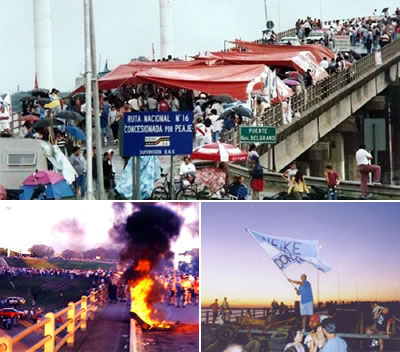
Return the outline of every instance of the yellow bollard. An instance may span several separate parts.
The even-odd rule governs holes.
[[[90,315],[90,320],[94,320],[96,308],[95,305],[95,294],[96,293],[92,292],[89,297],[90,299],[90,309],[92,312],[91,317]]]
[[[55,350],[55,318],[54,313],[47,313],[44,317],[50,319],[50,321],[49,322],[45,324],[44,331],[44,335],[45,337],[49,336],[52,338],[44,344],[44,352],[54,352]]]
[[[67,342],[68,346],[73,346],[74,344],[74,338],[75,318],[75,304],[71,302],[68,305],[70,309],[69,309],[67,314],[67,318],[69,321],[69,322],[67,326],[67,332],[69,336],[67,339]]]
[[[12,341],[11,337],[7,336],[4,336],[0,337],[0,352],[12,352],[13,350]]]
[[[86,296],[82,296],[81,311],[81,330],[85,331],[87,327],[87,298]]]

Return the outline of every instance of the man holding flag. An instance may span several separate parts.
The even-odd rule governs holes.
[[[299,288],[295,287],[296,294],[301,296],[300,309],[300,314],[302,317],[302,325],[304,332],[306,329],[307,317],[311,317],[313,315],[314,311],[312,290],[311,285],[309,281],[307,281],[307,277],[304,273],[301,276],[301,281],[296,281],[288,278],[288,282],[299,285]]]

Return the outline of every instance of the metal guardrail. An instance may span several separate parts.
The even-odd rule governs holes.
[[[239,317],[244,317],[248,310],[250,313],[250,317],[254,319],[260,319],[265,318],[273,312],[272,308],[231,308],[231,312],[230,317],[231,321],[235,321]],[[207,324],[212,324],[213,319],[212,308],[201,308],[201,322]],[[284,311],[291,314],[295,312],[294,308],[288,308]],[[274,312],[280,311],[279,309],[275,309]]]
[[[371,194],[376,195],[396,197],[400,197],[400,186],[388,185],[368,185],[368,192]],[[350,192],[360,192],[360,182],[354,181],[346,181],[342,180],[338,189],[341,191]],[[244,176],[242,177],[249,178],[249,173],[248,168],[235,164],[229,164],[229,171],[231,175]],[[281,173],[272,172],[268,172],[264,171],[263,175],[265,181],[276,182],[281,183],[287,185],[287,181],[283,179]],[[325,178],[308,176],[305,176],[308,185],[318,186],[325,189],[327,187]]]
[[[293,113],[300,113],[300,120],[307,115],[306,111],[317,106],[328,102],[332,97],[341,92],[349,85],[354,87],[367,77],[383,69],[381,68],[398,58],[400,59],[400,37],[386,46],[381,50],[382,60],[382,65],[376,66],[374,53],[366,56],[355,62],[351,67],[330,76],[324,80],[319,82],[315,85],[309,87],[297,95],[291,98],[291,106]],[[278,128],[278,140],[282,140],[284,137],[282,133],[287,125],[285,125],[283,113],[282,104],[278,104],[270,107],[265,112],[261,121],[263,126],[274,126]],[[222,135],[222,137],[225,142],[236,145],[240,145],[239,132],[232,130]]]
[[[37,351],[42,348],[44,352],[52,352],[59,351],[64,345],[73,346],[75,339],[75,332],[80,329],[86,331],[88,319],[93,320],[95,312],[99,306],[103,306],[105,301],[105,287],[103,284],[97,291],[93,291],[89,296],[82,296],[81,300],[77,302],[70,302],[66,308],[56,313],[47,313],[44,320],[24,330],[13,337],[7,336],[0,337],[0,352],[12,352],[15,345],[25,337],[33,333],[41,333],[44,326],[43,338],[35,344],[27,349],[25,352],[32,352]],[[61,319],[66,321],[56,328],[56,322]],[[64,335],[60,340],[60,335]]]

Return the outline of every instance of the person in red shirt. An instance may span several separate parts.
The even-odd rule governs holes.
[[[333,169],[331,165],[326,165],[324,174],[327,184],[328,188],[327,189],[327,199],[330,200],[337,200],[337,187],[340,183],[341,180],[339,176]]]
[[[161,112],[168,112],[170,109],[168,102],[163,96],[159,101],[158,106],[158,111]]]

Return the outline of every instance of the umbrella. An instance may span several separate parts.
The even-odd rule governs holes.
[[[82,115],[79,114],[79,113],[72,111],[61,111],[54,117],[67,120],[80,120],[82,119]]]
[[[86,137],[85,133],[79,128],[74,126],[69,125],[71,126],[67,126],[66,129],[67,133],[71,135],[74,138],[78,140],[86,141]]]
[[[41,119],[41,120],[35,123],[32,127],[33,129],[37,129],[44,128],[51,126],[51,120],[49,119]],[[53,121],[53,126],[61,125],[65,124],[62,121],[55,119]]]
[[[32,94],[30,95],[37,96],[39,95],[43,97],[45,96],[48,97],[49,93],[49,90],[45,89],[33,89],[30,93]]]
[[[191,155],[191,159],[208,160],[218,161],[222,162],[235,161],[243,161],[247,160],[248,153],[244,152],[237,147],[233,146],[234,145],[219,143],[206,144],[202,146],[195,149]]]
[[[58,106],[60,106],[60,102],[58,100],[54,100],[44,106],[46,108],[50,108],[50,109],[54,108]]]
[[[289,78],[283,80],[283,81],[286,85],[291,86],[296,86],[300,85],[300,82],[296,80],[292,79],[287,79]]]
[[[24,116],[20,118],[19,117],[19,121],[24,121],[35,122],[40,120],[40,117],[39,117],[35,115],[27,115],[25,116]]]
[[[45,186],[45,194],[48,199],[57,199],[70,197],[74,197],[74,192],[72,188],[65,180],[63,176],[52,171],[40,171],[36,172],[29,176],[24,180],[21,189],[25,192],[21,195],[21,199],[30,199],[35,189],[40,185]]]
[[[202,111],[206,111],[205,110],[209,104],[210,105],[212,106],[217,100],[213,98],[211,99],[210,99],[202,103],[201,106]]]
[[[242,116],[250,118],[253,117],[253,113],[252,112],[249,108],[242,105],[237,105],[225,110],[220,116],[218,119],[219,120],[224,119],[230,115],[233,114],[235,114],[239,116]]]
[[[18,100],[22,101],[20,102],[31,101],[35,100],[35,97],[31,96],[24,96]]]
[[[389,7],[385,7],[387,8],[382,9],[382,11],[380,12],[385,13],[389,10]]]
[[[52,102],[52,100],[48,98],[42,98],[37,100],[36,99],[36,103],[40,105],[43,105],[48,104]]]
[[[236,101],[232,96],[225,94],[223,95],[219,95],[214,97],[215,100],[222,103],[232,103]]]

